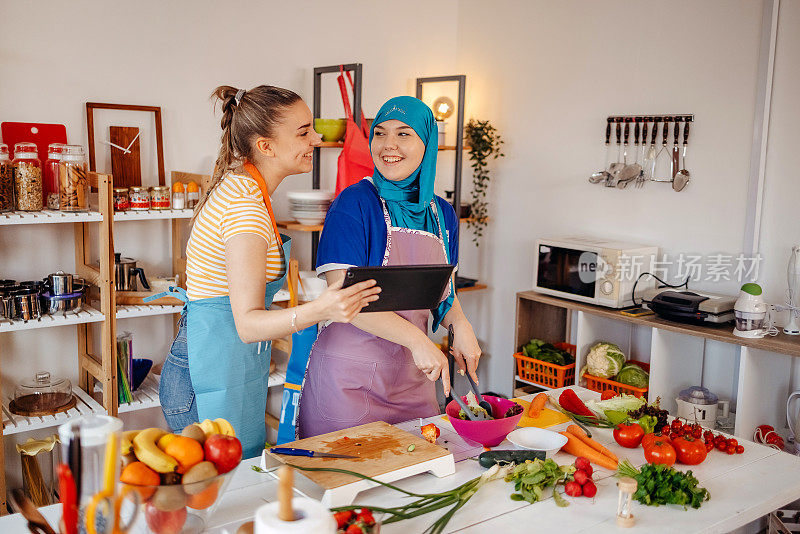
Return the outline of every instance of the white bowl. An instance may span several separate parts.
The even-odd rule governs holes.
[[[546,453],[546,457],[549,457],[562,448],[568,441],[564,435],[545,429],[534,427],[523,427],[515,430],[508,434],[507,438],[517,449],[543,451]]]
[[[289,200],[301,202],[304,201],[323,201],[325,200],[332,201],[335,196],[335,192],[327,190],[300,190],[296,191],[290,191],[285,194]]]
[[[320,217],[309,217],[303,216],[301,217],[295,216],[295,220],[302,225],[313,226],[318,225],[324,223],[325,218],[324,214]]]

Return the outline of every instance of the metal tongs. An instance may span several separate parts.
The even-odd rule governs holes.
[[[472,390],[476,397],[480,406],[486,410],[486,413],[480,412],[476,414],[469,408],[460,395],[455,389],[454,384],[455,382],[454,377],[451,377],[451,384],[452,396],[461,408],[466,414],[469,420],[475,421],[478,420],[491,420],[492,407],[488,402],[484,400],[478,391],[475,383],[471,376],[467,373],[466,375]],[[449,353],[452,346],[454,338],[454,330],[452,324],[448,328],[448,358],[453,358],[452,354]]]

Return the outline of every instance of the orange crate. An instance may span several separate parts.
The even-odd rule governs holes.
[[[546,362],[525,356],[522,352],[514,353],[517,364],[517,375],[521,379],[550,388],[558,388],[575,384],[575,363],[563,366]],[[559,343],[553,345],[562,350],[569,352],[574,356],[576,352],[576,346],[565,343]]]
[[[648,387],[640,388],[620,383],[610,379],[602,378],[585,373],[583,376],[586,380],[586,388],[601,393],[606,390],[611,390],[619,394],[623,393],[633,395],[639,398],[647,398]],[[632,363],[637,365],[649,373],[650,369],[650,364],[633,360],[630,360],[625,363]]]

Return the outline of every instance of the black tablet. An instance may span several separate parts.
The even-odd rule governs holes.
[[[365,312],[417,310],[433,309],[437,307],[446,289],[455,266],[444,264],[434,265],[414,265],[371,267],[349,267],[346,272],[343,287],[348,287],[359,282],[374,279],[381,290],[378,300],[371,303],[360,311]]]

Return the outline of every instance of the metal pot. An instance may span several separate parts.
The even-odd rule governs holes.
[[[16,307],[15,314],[15,318],[21,319],[25,321],[41,318],[40,296],[39,291],[35,289],[24,288],[12,293]]]
[[[54,295],[48,292],[42,295],[42,299],[46,304],[45,313],[54,314],[65,314],[68,312],[80,312],[83,299],[83,293],[79,292],[63,295]]]
[[[50,288],[52,295],[57,296],[66,295],[74,293],[73,284],[73,276],[60,270],[47,276],[47,282]]]
[[[9,320],[14,318],[16,314],[16,307],[15,300],[13,296],[9,294],[0,294],[0,317],[3,318],[9,319]]]
[[[129,258],[123,258],[120,253],[115,253],[115,287],[117,291],[137,291],[137,274],[145,290],[150,290],[143,268],[136,267],[136,260]]]

